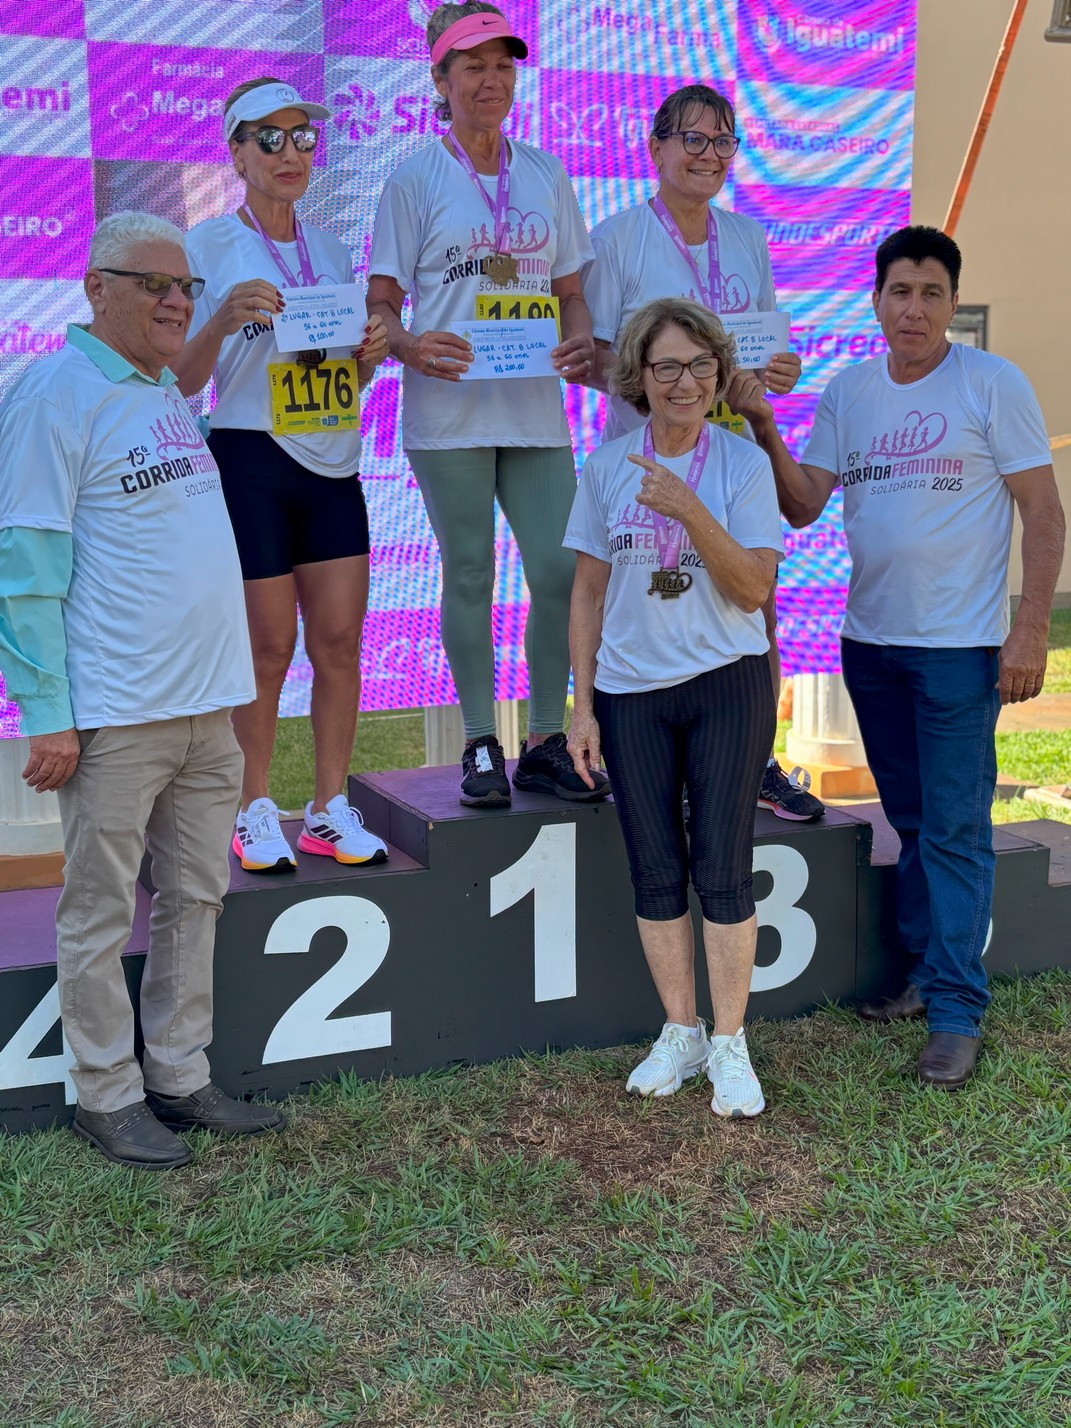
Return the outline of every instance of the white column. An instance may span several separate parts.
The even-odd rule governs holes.
[[[0,739],[0,857],[52,853],[62,850],[62,836],[59,817],[58,801],[54,793],[39,794],[22,781],[21,772],[28,759],[28,739]]]
[[[867,761],[853,707],[841,675],[797,675],[793,683],[793,722],[787,736],[786,750],[789,761],[808,767],[823,766],[866,769]]]

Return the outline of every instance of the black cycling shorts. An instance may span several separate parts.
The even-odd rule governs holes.
[[[368,516],[359,474],[344,478],[328,477],[310,471],[293,458],[269,433],[257,430],[221,429],[211,431],[207,442],[220,470],[222,486],[245,580],[272,578],[291,573],[295,566],[369,554]]]

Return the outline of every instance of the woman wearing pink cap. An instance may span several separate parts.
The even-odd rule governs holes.
[[[569,671],[568,620],[574,556],[561,545],[576,488],[575,466],[558,380],[552,376],[462,381],[473,352],[450,324],[473,321],[483,301],[505,313],[513,302],[560,309],[560,342],[551,355],[555,369],[568,382],[587,380],[595,359],[590,316],[580,289],[580,269],[593,255],[574,194],[559,160],[501,133],[515,96],[516,61],[529,52],[496,7],[474,0],[464,5],[440,4],[427,23],[432,79],[451,130],[399,166],[382,191],[370,255],[369,312],[385,322],[394,356],[404,364],[403,442],[441,549],[443,571],[442,638],[461,703],[466,735],[460,799],[468,805],[503,805],[511,800],[502,750],[495,735],[492,600],[494,581],[494,504],[497,497],[518,541],[531,598],[526,640],[530,679],[529,736],[514,776],[514,785],[580,801],[603,798],[609,790],[604,777],[591,789],[577,776],[564,742],[563,713]],[[413,318],[408,331],[400,319],[406,294],[412,298]]]

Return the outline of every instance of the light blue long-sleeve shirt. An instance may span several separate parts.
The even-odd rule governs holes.
[[[7,696],[20,707],[22,733],[31,736],[57,732],[72,728],[74,724],[66,666],[67,649],[62,606],[72,575],[73,541],[68,532],[12,526],[0,531],[0,669],[4,674]]]

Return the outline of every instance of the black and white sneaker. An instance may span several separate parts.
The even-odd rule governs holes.
[[[508,806],[511,801],[511,790],[505,771],[504,753],[498,739],[493,735],[479,737],[465,746],[462,759],[463,776],[459,798],[461,803],[468,806]]]
[[[796,767],[789,775],[785,774],[777,761],[773,760],[766,768],[757,801],[758,807],[767,809],[780,818],[789,821],[814,821],[825,815],[825,805],[808,791],[811,779],[809,772]]]
[[[525,740],[513,778],[514,787],[519,790],[545,792],[567,801],[594,802],[605,798],[610,792],[609,778],[598,769],[590,769],[595,788],[589,788],[576,772],[564,733],[555,733],[531,748]]]

